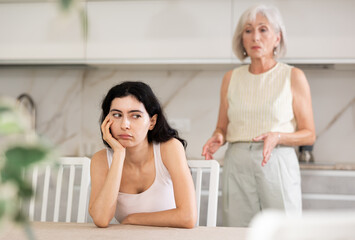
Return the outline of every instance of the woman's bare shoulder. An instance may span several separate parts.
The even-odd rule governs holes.
[[[105,149],[103,149],[99,151],[94,154],[91,159],[91,163],[97,166],[98,165],[108,165],[106,164],[107,162],[107,150]]]
[[[182,144],[178,139],[174,138],[160,144],[160,149],[162,160],[165,164],[169,164],[170,161],[176,159],[181,159],[183,156],[186,160],[185,156],[185,152],[184,148]]]
[[[171,138],[171,139],[165,142],[160,143],[160,148],[162,153],[170,152],[175,150],[184,149],[182,144],[179,140],[175,138]]]
[[[235,70],[231,70],[227,72],[226,72],[223,78],[224,81],[230,81],[231,78],[234,71]]]
[[[300,69],[296,67],[293,67],[291,71],[291,79],[299,80],[297,79],[301,78],[305,78],[305,76],[304,72]]]
[[[291,80],[292,88],[297,88],[302,87],[300,88],[306,87],[308,86],[308,82],[306,77],[304,73],[301,69],[294,67],[293,66],[291,73]]]

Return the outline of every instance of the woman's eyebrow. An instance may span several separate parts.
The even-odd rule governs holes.
[[[262,22],[261,22],[257,24],[260,26],[261,25],[268,25],[266,23]],[[252,26],[252,24],[250,23],[246,23],[245,26]]]
[[[110,112],[115,112],[113,111],[119,112],[123,112],[117,109],[111,109]]]
[[[143,113],[143,111],[139,110],[132,110],[128,112],[131,113],[136,112]]]
[[[139,110],[131,110],[127,113],[132,113],[136,112],[143,113],[143,111]],[[122,111],[117,109],[111,109],[110,112],[118,112],[122,113]]]

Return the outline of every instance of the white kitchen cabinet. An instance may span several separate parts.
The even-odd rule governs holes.
[[[288,52],[285,59],[292,59],[299,63],[312,63],[312,59],[317,63],[327,62],[330,63],[355,63],[355,46],[354,48],[355,37],[354,25],[355,19],[355,1],[351,0],[311,0],[286,1],[282,0],[265,0],[263,4],[270,4],[276,6],[280,11],[285,23],[288,41]],[[235,27],[242,13],[249,7],[260,2],[257,0],[244,1],[246,0],[233,0],[233,27]],[[296,61],[301,58],[303,61]]]
[[[354,188],[355,170],[301,170],[302,183],[302,187],[303,209],[307,210],[324,209],[342,209],[355,208],[355,186]]]
[[[67,12],[66,14],[61,12],[56,1],[49,2],[28,2],[0,3],[0,59],[2,63],[31,60],[44,60],[42,59],[52,60],[85,59],[85,41],[82,22],[78,11]]]
[[[127,0],[125,1],[88,1],[87,6],[89,29],[87,48],[87,60],[93,62],[97,60],[135,60],[143,62],[158,60],[171,60],[206,59],[231,59],[231,0],[206,1],[202,0],[176,0],[172,1],[150,0],[133,1]]]
[[[78,7],[86,10],[88,18],[88,39],[85,38],[80,12],[76,9],[66,14],[60,12],[56,1],[41,1],[0,1],[0,64],[15,63],[23,64],[32,63],[126,64],[177,65],[190,64],[198,66],[205,63],[208,69],[212,65],[219,66],[223,65],[228,69],[240,63],[232,53],[231,42],[235,27],[242,12],[249,7],[261,1],[255,0],[116,0],[78,0]],[[355,21],[355,0],[316,0],[312,1],[304,0],[295,1],[273,0],[266,0],[262,3],[276,5],[280,10],[285,22],[288,39],[288,53],[282,61],[295,64],[355,64],[355,33],[352,25]]]

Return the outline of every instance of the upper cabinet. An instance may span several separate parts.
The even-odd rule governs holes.
[[[0,58],[1,62],[11,61],[44,60],[67,60],[78,59],[85,60],[85,41],[83,25],[82,25],[80,13],[77,11],[62,13],[59,8],[57,1],[45,2],[28,2],[0,3]]]
[[[59,10],[57,1],[17,1],[12,2],[8,1],[0,2],[0,63],[54,63],[117,64],[176,63],[180,64],[199,63],[234,64],[239,62],[232,52],[231,43],[235,27],[241,15],[247,8],[260,2],[259,0],[102,0],[77,0],[76,9],[64,13]],[[285,22],[288,42],[288,53],[283,61],[291,63],[355,63],[355,34],[354,30],[355,16],[355,0],[288,0],[266,0],[262,3],[274,5],[279,8]],[[87,17],[88,23],[87,33],[84,28],[83,17]],[[83,15],[78,9],[87,11]]]
[[[355,62],[355,46],[354,48],[355,36],[354,26],[355,20],[355,1],[351,0],[299,0],[295,1],[273,0],[264,0],[263,4],[270,4],[276,6],[280,11],[285,23],[288,43],[288,50],[285,58],[294,60],[301,59],[305,60],[313,58],[315,62],[329,59],[331,61],[347,62],[349,60]],[[246,0],[233,0],[233,25],[235,27],[242,13],[251,6],[260,2],[257,0],[244,1]]]
[[[124,1],[87,1],[87,9],[89,28],[87,47],[87,60],[97,59],[108,60],[164,60],[214,59],[231,59],[231,0],[208,1],[204,0],[177,0],[169,1],[147,0],[135,1],[128,0]]]

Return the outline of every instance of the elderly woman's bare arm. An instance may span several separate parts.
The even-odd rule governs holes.
[[[220,92],[220,102],[218,118],[217,125],[215,130],[211,138],[207,141],[203,147],[202,154],[205,158],[207,160],[213,159],[213,155],[226,141],[226,137],[228,122],[229,122],[227,113],[228,111],[228,99],[227,97],[229,84],[231,79],[231,76],[233,71],[228,71],[224,76]]]
[[[293,67],[291,77],[291,86],[293,97],[293,109],[295,117],[297,124],[297,131],[293,133],[281,133],[280,135],[279,144],[300,146],[301,145],[312,145],[316,139],[312,106],[311,93],[309,85],[305,75],[302,70]]]
[[[279,144],[289,146],[312,145],[316,139],[315,132],[310,88],[307,80],[302,70],[293,67],[291,75],[291,86],[293,97],[293,110],[297,124],[297,130],[292,133],[270,132],[261,135],[254,138],[253,141],[264,141],[263,158],[262,165],[264,166],[268,161],[270,159],[271,153],[275,146]]]

